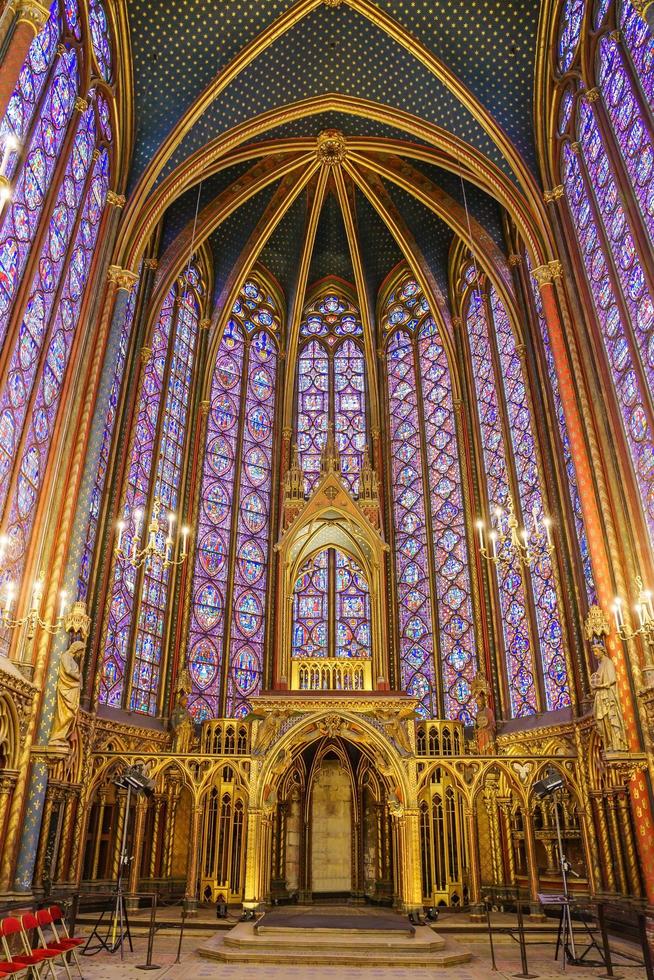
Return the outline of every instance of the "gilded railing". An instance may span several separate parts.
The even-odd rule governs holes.
[[[297,658],[292,661],[291,670],[291,685],[293,690],[318,691],[372,691],[372,676],[371,661],[367,659],[321,658]]]

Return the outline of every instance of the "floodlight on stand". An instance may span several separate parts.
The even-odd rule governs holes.
[[[154,782],[138,766],[134,766],[127,769],[114,780],[114,784],[120,788],[127,789],[138,795],[141,794],[149,797],[153,795],[154,791]]]
[[[543,799],[553,794],[565,786],[565,781],[561,774],[555,771],[551,770],[540,780],[534,783],[533,789],[535,794],[538,799]]]

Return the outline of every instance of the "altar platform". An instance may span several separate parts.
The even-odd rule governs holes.
[[[412,926],[404,916],[383,910],[345,906],[313,906],[272,910],[255,923],[241,922],[228,932],[220,932],[197,950],[202,957],[229,963],[259,963],[385,967],[392,963],[409,969],[434,969],[460,965],[469,962],[472,954],[455,940],[445,940],[430,928]]]

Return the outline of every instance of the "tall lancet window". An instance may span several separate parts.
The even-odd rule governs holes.
[[[278,306],[263,284],[255,276],[245,282],[222,336],[213,371],[199,512],[187,660],[192,686],[189,708],[197,720],[224,716],[243,716],[249,711],[249,699],[261,689],[267,616],[277,364],[278,358],[277,334],[281,325]]]
[[[10,181],[10,197],[0,216],[0,345],[7,364],[0,381],[0,523],[8,541],[3,574],[4,582],[21,583],[41,498],[47,481],[63,393],[71,360],[76,356],[78,327],[89,301],[87,285],[92,278],[112,168],[115,110],[111,87],[99,73],[94,51],[82,31],[77,3],[53,3],[48,21],[33,41],[0,126],[0,147],[4,172]],[[106,51],[112,53],[106,22],[101,34]]]
[[[570,699],[557,589],[551,557],[543,550],[527,570],[508,541],[508,516],[511,505],[521,526],[544,526],[545,512],[531,410],[521,361],[506,309],[494,287],[482,294],[476,283],[474,269],[468,268],[464,301],[466,332],[475,391],[476,408],[482,457],[478,468],[489,518],[507,536],[496,570],[503,633],[506,674],[505,688],[512,716],[522,716],[545,710],[555,710],[569,705]]]
[[[426,716],[445,716],[471,723],[474,713],[471,685],[477,666],[461,470],[449,367],[445,349],[431,310],[416,281],[408,273],[403,275],[386,301],[383,316],[387,373],[396,573],[399,604],[401,680],[403,688],[421,701],[420,711]]]
[[[629,451],[651,545],[654,545],[654,288],[654,147],[652,105],[654,94],[654,38],[631,0],[606,0],[592,8],[594,35],[585,38],[578,24],[569,44],[570,53],[558,62],[557,88],[558,108],[557,129],[558,165],[568,207],[570,233],[578,246],[597,326]],[[581,62],[590,67],[583,72],[589,88],[579,87],[578,78]]]
[[[344,296],[333,291],[323,294],[307,308],[300,330],[300,347],[297,384],[297,439],[300,464],[304,472],[306,492],[310,493],[317,484],[320,472],[321,454],[325,444],[328,426],[332,425],[340,454],[342,475],[347,486],[354,493],[358,491],[359,473],[367,439],[365,358],[362,343],[362,327],[359,313]]]
[[[163,551],[170,524],[169,516],[178,512],[187,439],[191,386],[204,291],[199,271],[192,263],[166,295],[155,324],[144,369],[135,426],[131,436],[129,464],[123,500],[122,517],[125,527],[122,537],[122,550],[128,554],[134,541],[141,542],[146,522],[156,503],[160,506],[161,529],[157,545]],[[104,703],[151,715],[157,713],[162,693],[161,684],[171,573],[157,557],[151,557],[138,570],[122,558],[115,559],[98,700]]]

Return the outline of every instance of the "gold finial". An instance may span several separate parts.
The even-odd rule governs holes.
[[[346,141],[343,135],[340,131],[332,129],[322,131],[318,136],[317,141],[317,158],[323,165],[332,166],[340,165],[347,156]]]
[[[551,203],[563,197],[564,195],[564,186],[561,184],[554,186],[551,190],[544,192],[543,196],[545,203]]]
[[[121,209],[125,206],[126,202],[126,197],[111,190],[110,189],[107,193],[106,201],[109,206],[113,206]]]
[[[590,644],[602,638],[609,635],[610,629],[609,623],[607,618],[600,606],[593,604],[589,609],[584,625],[586,637]]]
[[[378,479],[374,470],[371,465],[368,447],[366,445],[363,455],[360,469],[359,480],[359,501],[376,501],[378,497]]]
[[[334,472],[340,474],[341,470],[340,455],[334,435],[334,431],[333,422],[328,422],[326,442],[321,454],[321,475],[323,476],[329,473]]]

